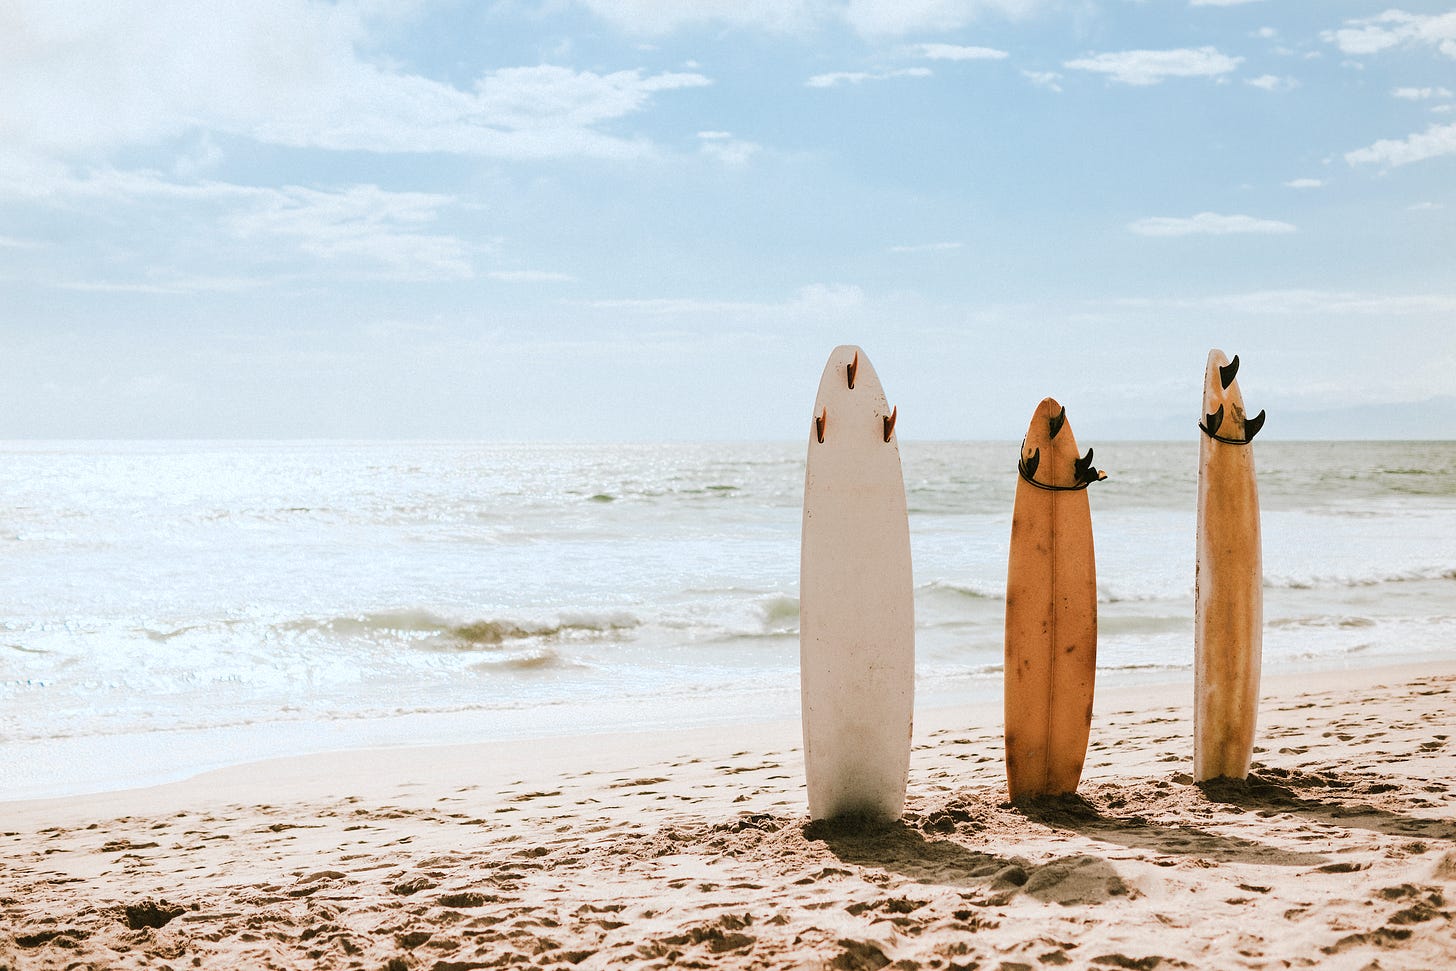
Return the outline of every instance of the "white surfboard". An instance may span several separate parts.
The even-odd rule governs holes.
[[[1203,392],[1198,491],[1195,626],[1194,776],[1198,782],[1219,777],[1246,778],[1252,755],[1259,695],[1262,640],[1262,574],[1259,506],[1251,441],[1264,423],[1264,412],[1248,418],[1237,380],[1238,358],[1229,359],[1217,348],[1208,355]]]
[[[906,500],[894,424],[896,416],[865,353],[852,345],[835,348],[822,375],[809,428],[802,535],[800,600],[801,684],[809,810],[813,820],[852,815],[891,821],[903,815],[913,713],[914,673],[913,586]]]

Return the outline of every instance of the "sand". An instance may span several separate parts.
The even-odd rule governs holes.
[[[1016,807],[1005,802],[999,706],[921,713],[904,823],[876,828],[808,824],[796,724],[773,724],[679,733],[358,752],[247,765],[152,789],[0,806],[0,968],[424,968],[828,968],[832,969],[1227,968],[1442,969],[1456,967],[1456,748],[1451,742],[1456,664],[1267,680],[1253,775],[1247,783],[1192,784],[1189,686],[1150,686],[1101,693],[1081,795]]]

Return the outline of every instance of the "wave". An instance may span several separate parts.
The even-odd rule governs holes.
[[[478,673],[491,674],[503,671],[531,672],[535,671],[583,668],[589,666],[564,656],[552,648],[547,647],[502,657],[492,658],[475,662],[469,665],[469,670]]]
[[[472,650],[495,647],[518,641],[559,639],[575,635],[589,638],[607,636],[638,627],[641,622],[630,614],[616,613],[601,615],[579,614],[563,615],[550,622],[491,619],[458,622],[426,610],[402,610],[367,614],[323,620],[306,619],[281,625],[284,629],[301,632],[319,632],[346,636],[405,635],[428,635],[418,645],[426,649],[443,650]]]
[[[800,614],[800,600],[796,597],[782,595],[767,598],[759,604],[765,633],[776,634],[795,632],[798,630]]]
[[[1265,588],[1304,590],[1327,588],[1348,588],[1369,587],[1390,584],[1451,580],[1456,580],[1456,567],[1430,567],[1429,568],[1358,575],[1272,575],[1266,572],[1263,584]]]
[[[1003,599],[1005,595],[1004,585],[979,585],[971,583],[956,583],[938,579],[919,585],[916,589],[916,593],[932,594],[941,593],[978,600],[996,600]]]
[[[1276,618],[1267,621],[1266,626],[1273,628],[1299,628],[1303,627],[1334,628],[1345,630],[1369,628],[1377,625],[1377,621],[1370,618],[1355,616],[1310,615],[1295,617]]]

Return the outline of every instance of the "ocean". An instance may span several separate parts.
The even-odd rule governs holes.
[[[797,578],[805,448],[801,443],[622,445],[416,443],[0,442],[0,799],[40,797],[157,783],[234,762],[328,750],[702,726],[798,716]],[[1266,673],[1351,668],[1449,655],[1456,646],[1456,442],[1291,443],[1261,440],[1255,447],[1263,515]],[[943,707],[1000,697],[1005,572],[1018,444],[902,442],[916,587],[917,707]],[[1191,681],[1197,438],[1177,443],[1090,443],[1109,478],[1091,488],[1100,602],[1099,683]]]

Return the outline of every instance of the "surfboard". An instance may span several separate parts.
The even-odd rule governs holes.
[[[1090,732],[1097,646],[1097,598],[1093,534],[1087,486],[1106,475],[1092,466],[1093,450],[1081,457],[1064,407],[1050,397],[1038,404],[1022,445],[1014,505],[1007,575],[1004,686],[1006,769],[1011,800],[1075,792],[1081,778]]]
[[[823,371],[809,427],[802,529],[800,591],[800,645],[802,714],[809,811],[813,820],[852,815],[881,820],[897,820],[903,813],[913,716],[914,672],[913,590],[907,508],[895,426],[898,411],[890,409],[875,370],[861,348],[847,345],[834,348]]]
[[[1196,537],[1194,775],[1197,782],[1219,777],[1246,778],[1250,766],[1257,713],[1262,649],[1262,572],[1259,506],[1251,441],[1264,424],[1265,412],[1247,418],[1236,375],[1240,364],[1237,355],[1230,361],[1222,350],[1212,349],[1207,359],[1202,404]]]

